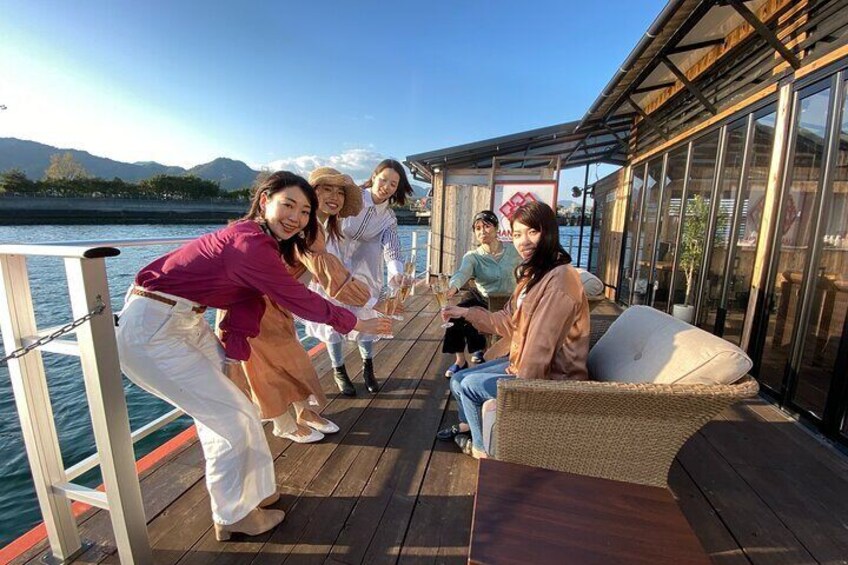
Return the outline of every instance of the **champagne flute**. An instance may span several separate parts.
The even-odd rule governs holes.
[[[409,259],[411,260],[406,261],[404,265],[404,274],[408,277],[414,277],[415,266],[414,259]]]
[[[403,284],[398,290],[398,299],[400,304],[404,303],[406,299],[409,295],[412,288],[412,286],[406,278]]]
[[[445,275],[440,274],[432,285],[431,287],[441,310],[445,309],[447,305],[447,292],[449,287],[448,280]],[[443,328],[449,328],[454,325],[452,322],[448,321],[439,326]]]
[[[403,320],[402,316],[396,314],[398,307],[402,301],[401,294],[401,289],[393,288],[389,288],[386,294],[386,310],[385,314],[389,317],[395,320]]]
[[[378,311],[375,311],[377,315],[382,318],[390,318],[394,320],[400,320],[404,319],[394,315],[397,304],[397,290],[392,290],[390,287],[384,298],[386,304],[385,308],[387,312],[384,314]],[[385,339],[394,339],[394,334],[380,334],[376,336]]]

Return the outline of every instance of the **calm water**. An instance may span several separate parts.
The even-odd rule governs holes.
[[[19,536],[41,520],[6,367],[0,365],[0,547]],[[78,358],[43,354],[46,373],[65,466],[69,467],[93,453],[94,444]],[[29,243],[76,240],[131,239],[154,237],[194,237],[218,229],[220,225],[103,225],[99,226],[0,226],[0,243]],[[72,319],[62,259],[33,258],[28,261],[30,280],[38,326],[47,327],[64,323]],[[171,248],[164,246],[123,248],[121,255],[106,261],[113,310],[117,313],[122,307],[124,293],[138,269]],[[124,378],[124,386],[132,429],[136,429],[170,410],[170,406],[144,392]],[[191,424],[187,418],[182,418],[136,444],[136,456],[141,457]],[[577,254],[578,227],[560,227],[561,242],[576,260]],[[427,227],[400,226],[400,236],[403,247],[411,246],[412,232],[419,232],[419,245],[425,245]],[[77,481],[93,486],[102,482],[96,469]],[[419,270],[423,268],[426,256],[423,252],[418,255]],[[585,229],[583,253],[587,253],[588,233]]]

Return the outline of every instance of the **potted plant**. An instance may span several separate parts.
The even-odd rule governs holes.
[[[674,304],[673,309],[673,316],[691,324],[694,320],[694,306],[690,304],[693,283],[696,271],[700,266],[702,261],[710,213],[710,203],[699,194],[687,201],[682,231],[678,265],[685,275],[685,294],[683,304]],[[717,218],[716,237],[723,237],[723,215],[719,212]]]

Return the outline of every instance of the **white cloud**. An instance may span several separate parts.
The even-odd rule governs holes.
[[[288,170],[307,177],[311,171],[319,167],[326,166],[332,167],[351,176],[358,182],[365,181],[379,162],[385,158],[382,154],[369,149],[358,148],[346,150],[338,155],[323,156],[315,155],[307,155],[278,159],[268,163],[263,167],[273,171],[282,170]]]

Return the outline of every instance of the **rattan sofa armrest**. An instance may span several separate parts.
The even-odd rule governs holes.
[[[499,382],[496,423],[494,432],[495,458],[557,470],[638,483],[665,486],[669,467],[682,444],[702,426],[735,401],[757,395],[758,385],[753,378],[747,376],[733,385],[674,385],[619,383],[587,381],[550,381],[517,379]]]

